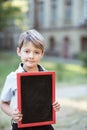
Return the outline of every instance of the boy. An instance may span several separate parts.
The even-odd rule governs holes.
[[[18,73],[27,72],[31,72],[46,71],[39,63],[44,54],[44,50],[45,44],[43,36],[38,32],[35,30],[28,30],[28,31],[23,33],[20,35],[17,49],[17,53],[18,55],[21,59],[21,63],[20,63],[18,68],[15,72],[11,72],[7,77],[4,87],[2,91],[1,98],[1,108],[6,114],[12,118],[12,130],[54,130],[52,126],[51,125],[41,126],[25,128],[18,128],[17,124],[18,122],[18,121],[22,120],[22,115],[17,108],[17,83],[16,74]],[[60,104],[57,102],[55,102],[52,104],[55,111],[59,111],[60,108]]]

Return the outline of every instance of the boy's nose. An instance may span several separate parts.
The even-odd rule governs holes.
[[[31,52],[29,55],[30,58],[33,58],[34,56],[35,55]]]

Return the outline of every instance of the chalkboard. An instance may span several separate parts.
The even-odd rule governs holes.
[[[53,109],[52,104],[55,100],[55,72],[31,72],[33,73],[27,72],[23,72],[25,73],[19,73],[17,74],[17,78],[18,100],[18,107],[19,111],[23,114],[23,118],[22,121],[18,122],[18,127],[20,128],[25,127],[38,126],[43,125],[54,124],[55,122],[55,111]]]

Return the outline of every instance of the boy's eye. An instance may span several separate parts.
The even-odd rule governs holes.
[[[26,50],[25,52],[28,53],[30,52]]]
[[[36,51],[35,53],[37,54],[41,54],[40,53]]]

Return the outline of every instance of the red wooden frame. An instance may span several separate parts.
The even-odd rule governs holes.
[[[50,75],[52,79],[51,84],[52,84],[52,88],[51,93],[52,91],[52,98],[51,96],[52,104],[55,100],[55,72],[24,72],[22,73],[17,73],[17,88],[18,92],[17,90],[18,98],[18,108],[21,113],[22,113],[22,108],[23,110],[22,106],[22,102],[21,95],[22,97],[21,92],[21,77],[24,76],[24,77],[28,76],[32,76],[33,79],[33,76],[46,76],[44,75],[49,76]],[[19,121],[18,123],[18,127],[21,128],[26,127],[39,126],[44,125],[55,124],[55,112],[52,106],[52,112],[51,110],[52,116],[52,120],[47,120],[43,122],[44,121],[40,121],[31,123],[22,123],[22,121]]]

